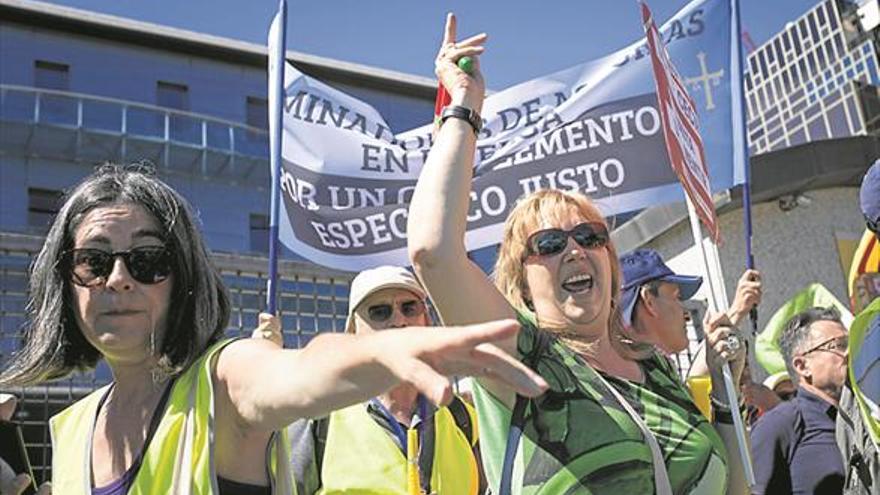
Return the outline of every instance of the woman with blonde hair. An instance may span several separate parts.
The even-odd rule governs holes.
[[[520,332],[499,345],[538,371],[551,387],[541,398],[525,399],[488,376],[477,379],[474,394],[479,418],[484,465],[492,492],[496,493],[581,493],[738,493],[746,491],[736,450],[731,411],[718,402],[712,426],[697,410],[671,364],[651,347],[628,339],[622,326],[619,298],[621,272],[605,220],[590,200],[578,192],[541,191],[522,198],[507,217],[495,270],[495,286],[466,255],[464,242],[476,141],[485,90],[477,56],[484,52],[485,34],[455,43],[455,18],[449,15],[443,44],[436,60],[436,74],[452,96],[451,108],[443,113],[441,126],[417,185],[409,212],[408,249],[417,273],[446,324],[461,324],[516,317],[522,322]],[[733,332],[724,316],[706,321],[709,369],[719,370],[724,361],[734,361],[736,377],[744,355],[730,347],[726,338]],[[465,55],[474,58],[474,71],[465,74],[456,63]],[[724,384],[714,381],[717,397],[724,397]],[[524,436],[507,438],[508,426]]]

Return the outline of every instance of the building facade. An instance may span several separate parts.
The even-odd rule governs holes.
[[[796,20],[789,22],[783,30],[748,55],[745,85],[747,116],[747,133],[751,154],[755,155],[816,140],[880,133],[880,64],[878,60],[880,34],[880,11],[876,1],[824,0]]]

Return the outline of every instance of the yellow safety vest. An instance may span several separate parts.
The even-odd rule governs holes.
[[[165,410],[153,437],[144,454],[143,461],[127,494],[166,494],[185,495],[218,494],[214,457],[214,396],[212,377],[216,355],[233,340],[224,340],[212,346],[191,366],[175,380]],[[50,421],[53,448],[52,471],[53,493],[68,495],[90,495],[92,491],[90,464],[95,421],[99,403],[109,385],[95,391],[54,416]],[[288,469],[289,461],[289,448],[287,440],[274,438],[284,434],[276,432],[266,449],[273,494],[295,494],[295,487]],[[277,469],[279,464],[286,468]]]
[[[407,459],[385,430],[370,417],[363,403],[331,413],[321,471],[322,487],[318,494],[336,494],[411,495],[407,488]],[[453,415],[446,406],[436,410],[433,416],[435,430],[434,459],[430,485],[433,493],[440,495],[464,495],[477,494],[479,486],[478,466],[472,449],[478,435],[475,427],[472,439],[468,439],[456,425]],[[472,425],[477,425],[474,410],[467,406]]]

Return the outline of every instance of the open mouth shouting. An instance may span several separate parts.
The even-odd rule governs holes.
[[[594,281],[592,275],[583,273],[575,274],[568,277],[562,282],[561,286],[566,291],[573,294],[578,294],[586,292],[593,288]]]

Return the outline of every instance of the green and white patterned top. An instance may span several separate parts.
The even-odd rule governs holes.
[[[511,486],[513,495],[562,494],[646,494],[655,492],[650,449],[637,425],[601,382],[596,371],[560,341],[538,329],[524,318],[520,318],[523,326],[518,339],[518,352],[550,385],[548,392],[528,403]],[[656,437],[664,456],[673,492],[677,494],[721,494],[726,492],[727,478],[726,451],[721,438],[696,407],[670,362],[663,356],[655,354],[640,363],[646,383],[638,383],[602,374],[604,378],[625,397]],[[491,488],[497,493],[512,412],[476,382],[474,392],[480,426],[483,463]]]

